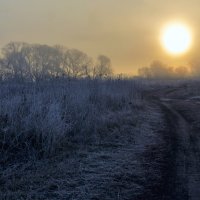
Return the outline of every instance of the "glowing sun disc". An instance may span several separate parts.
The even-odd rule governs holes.
[[[167,52],[174,55],[182,54],[188,51],[191,45],[192,41],[192,35],[189,28],[185,25],[180,23],[173,23],[168,25],[163,29],[161,37],[161,41],[162,45]]]

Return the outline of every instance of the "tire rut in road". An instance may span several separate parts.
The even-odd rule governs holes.
[[[168,181],[166,185],[166,191],[164,195],[163,199],[168,200],[188,200],[189,198],[188,183],[188,174],[187,176],[188,168],[188,162],[189,154],[188,156],[189,148],[189,126],[186,120],[175,110],[173,108],[169,103],[161,102],[161,106],[166,118],[167,126],[166,128],[170,138],[171,138],[171,151],[170,156],[171,162],[168,167],[169,173]]]
[[[156,127],[158,134],[162,139],[164,141],[160,145],[156,144],[147,150],[144,159],[144,163],[150,163],[152,167],[152,171],[147,168],[147,172],[160,172],[161,178],[153,179],[154,174],[146,174],[147,183],[144,187],[144,194],[135,199],[140,200],[187,200],[188,196],[187,179],[186,170],[187,167],[185,163],[188,163],[181,158],[187,158],[181,154],[185,154],[186,150],[184,149],[185,145],[179,138],[179,131],[184,132],[185,128],[183,124],[187,127],[187,123],[181,121],[183,120],[176,112],[171,109],[169,105],[163,103],[157,99],[151,99],[153,104],[161,108],[160,112],[164,113],[161,127]],[[153,166],[154,161],[157,165]]]
[[[188,153],[188,157],[187,161],[188,161],[187,165],[188,185],[188,195],[190,200],[199,200],[200,198],[200,148],[199,143],[200,145],[199,128],[200,119],[199,116],[199,105],[192,101],[188,101],[180,100],[182,101],[175,102],[174,105],[174,109],[182,115],[189,123],[190,128],[188,136],[189,136],[189,140],[188,144],[189,146]]]

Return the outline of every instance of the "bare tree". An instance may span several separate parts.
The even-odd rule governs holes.
[[[143,67],[138,69],[138,73],[141,77],[148,78],[170,78],[174,76],[174,74],[173,67],[170,67],[166,65],[159,61],[153,61],[150,65],[149,67]]]
[[[152,76],[152,75],[151,71],[149,67],[142,67],[138,69],[138,75],[143,78],[151,78]]]
[[[0,62],[0,81],[2,81],[3,80],[5,75],[6,75],[6,72],[4,66],[3,60],[1,57]]]
[[[70,49],[65,52],[65,62],[67,70],[70,76],[71,76],[75,78],[83,76],[89,76],[91,71],[91,69],[92,59],[87,56],[87,54],[83,53],[83,52],[76,49]]]
[[[153,78],[168,78],[173,76],[173,67],[169,67],[161,62],[159,61],[153,61],[150,66],[150,68]]]
[[[52,47],[47,45],[33,44],[29,44],[18,42],[11,42],[5,46],[2,50],[2,58],[0,61],[0,75],[2,78],[4,74],[4,76],[21,80],[22,79],[33,81],[55,78],[56,77],[62,77],[64,76],[77,78],[80,77],[91,77],[92,73],[93,60],[88,55],[81,51],[76,49],[68,49],[64,47],[56,45]],[[94,69],[94,75],[102,78],[111,75],[112,71],[111,66],[111,62],[109,58],[105,56],[99,56],[97,65]]]
[[[111,66],[111,61],[109,57],[108,59],[108,57],[104,55],[100,55],[99,57],[98,55],[97,61],[97,65],[95,67],[93,72],[95,77],[103,78],[111,76],[113,74]]]
[[[200,77],[200,60],[196,59],[198,60],[193,60],[190,64],[191,75],[195,77]]]
[[[174,72],[176,77],[183,78],[185,78],[189,76],[190,74],[188,67],[182,66],[178,66],[180,67],[176,67]]]
[[[62,62],[62,54],[57,48],[46,46],[48,45],[31,45],[23,49],[23,53],[27,62],[29,65],[29,70],[32,78],[35,80],[43,79],[51,77],[57,77],[62,75],[63,73],[63,69],[61,68]]]
[[[4,68],[5,66],[7,71],[13,78],[17,79],[21,79],[26,76],[27,70],[27,64],[21,51],[22,48],[26,46],[26,44],[25,43],[17,42],[12,42],[8,44],[2,49],[3,59]]]

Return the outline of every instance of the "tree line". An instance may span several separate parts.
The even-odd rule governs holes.
[[[179,66],[177,67],[169,66],[165,64],[160,61],[153,61],[150,65],[146,67],[142,67],[138,69],[138,73],[139,77],[148,78],[161,78],[161,79],[165,78],[169,79],[170,78],[181,78],[200,77],[200,62],[198,62],[197,60],[190,63],[189,66]]]
[[[52,46],[37,44],[31,44],[20,42],[10,42],[1,49],[0,68],[0,79],[3,80],[11,79],[20,80],[36,81],[62,77],[63,78],[81,78],[85,77],[96,78],[106,78],[111,76],[112,74],[111,59],[104,55],[99,55],[95,61],[85,53],[79,50],[75,49],[69,49],[65,47],[57,45],[56,46]]]

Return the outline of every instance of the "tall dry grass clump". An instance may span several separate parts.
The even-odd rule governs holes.
[[[142,82],[133,80],[75,80],[65,81],[57,81],[34,83],[23,83],[5,82],[0,85],[0,146],[1,162],[16,158],[34,158],[46,156],[50,156],[54,153],[83,145],[97,143],[101,141],[102,135],[106,135],[106,124],[103,116],[110,112],[120,112],[127,109],[141,106]]]

